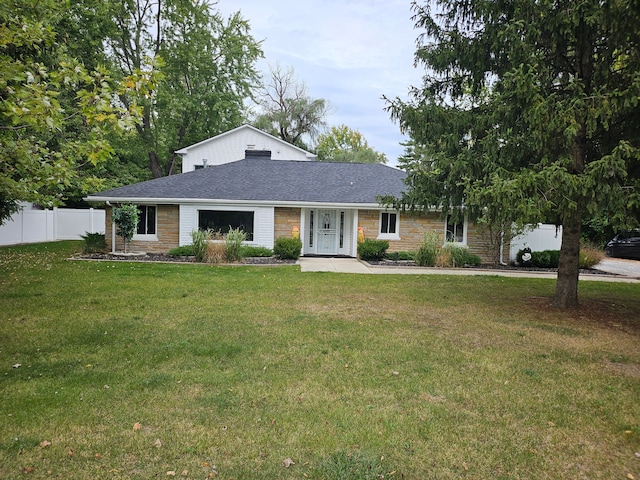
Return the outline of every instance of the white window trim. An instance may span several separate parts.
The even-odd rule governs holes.
[[[462,242],[452,241],[447,241],[447,227],[449,223],[450,216],[447,216],[444,223],[444,235],[445,243],[450,243],[467,246],[468,220],[466,215],[465,215],[462,223],[463,225],[463,238]]]
[[[234,211],[249,212],[253,213],[254,226],[253,239],[243,241],[241,244],[251,246],[258,245],[256,228],[258,216],[258,212],[255,208],[251,207],[220,205],[209,205],[207,206],[201,206],[195,209],[194,214],[194,228],[199,230],[199,219],[200,211]],[[209,243],[225,243],[225,240],[210,240]]]
[[[384,240],[400,240],[399,230],[400,228],[400,216],[399,212],[393,211],[381,211],[379,215],[378,230],[378,234],[377,239]],[[381,233],[382,223],[382,218],[383,214],[395,214],[396,216],[395,233]]]
[[[158,232],[158,205],[148,205],[136,205],[139,207],[147,207],[151,206],[155,207],[156,214],[155,215],[155,234],[138,234],[136,232],[132,238],[132,241],[159,241],[157,232]]]

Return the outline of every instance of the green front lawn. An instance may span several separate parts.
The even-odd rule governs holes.
[[[583,282],[580,288],[582,309],[566,312],[548,307],[556,283],[548,280],[472,276],[301,274],[297,266],[261,267],[70,261],[65,260],[81,243],[64,242],[0,249],[0,478],[126,479],[130,478],[313,479],[481,479],[640,478],[640,356],[640,285]]]

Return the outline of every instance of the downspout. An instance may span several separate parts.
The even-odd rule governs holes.
[[[112,240],[112,246],[111,253],[115,255],[115,241],[116,243],[115,226],[113,220],[113,208],[108,200],[107,202],[106,200],[106,205],[110,207],[111,207],[111,220]]]
[[[508,264],[503,261],[504,249],[504,230],[501,230],[500,237],[501,238],[500,245],[500,257],[499,264],[503,266],[507,266]]]

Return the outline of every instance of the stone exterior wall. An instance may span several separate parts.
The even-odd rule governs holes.
[[[274,241],[280,237],[284,237],[291,238],[292,236],[293,227],[298,227],[300,232],[301,227],[300,223],[301,215],[301,208],[280,207],[276,207],[274,213]]]
[[[158,205],[156,213],[157,217],[157,241],[148,241],[132,240],[127,250],[133,252],[162,253],[166,253],[171,249],[179,246],[179,205]],[[105,236],[109,252],[112,248],[111,244],[112,236],[111,207],[106,207],[105,232]],[[116,236],[116,251],[123,251],[124,246],[122,237]]]
[[[417,215],[400,214],[399,227],[399,232],[400,240],[389,240],[389,247],[388,252],[407,251],[412,251],[417,249],[424,239],[424,233],[433,231],[443,238],[444,234],[444,225],[438,213],[428,213]],[[360,210],[358,213],[358,227],[364,228],[364,232],[365,238],[376,239],[379,233],[380,212],[376,210]]]
[[[490,264],[494,263],[494,249],[490,244],[488,236],[483,234],[482,228],[477,224],[473,223],[469,223],[467,233],[467,244],[469,247],[469,251],[481,257],[483,263]],[[508,263],[510,259],[510,241],[505,241],[502,250],[502,257],[500,260],[503,262]]]
[[[415,251],[423,241],[425,232],[435,232],[444,243],[444,236],[445,224],[439,212],[422,214],[400,214],[399,235],[401,240],[389,240],[389,253],[401,251]],[[467,223],[467,243],[470,252],[481,257],[483,263],[493,263],[493,257],[491,249],[477,224]],[[358,215],[358,226],[364,228],[365,238],[377,239],[379,230],[380,212],[376,210],[359,210]],[[503,261],[508,262],[510,249],[510,244],[506,241],[503,250]]]

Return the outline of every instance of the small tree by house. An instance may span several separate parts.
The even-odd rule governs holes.
[[[136,231],[138,220],[138,209],[136,205],[128,204],[120,207],[113,207],[112,216],[113,223],[118,227],[117,234],[123,238],[124,244],[124,252],[127,253],[127,245],[131,240]]]

